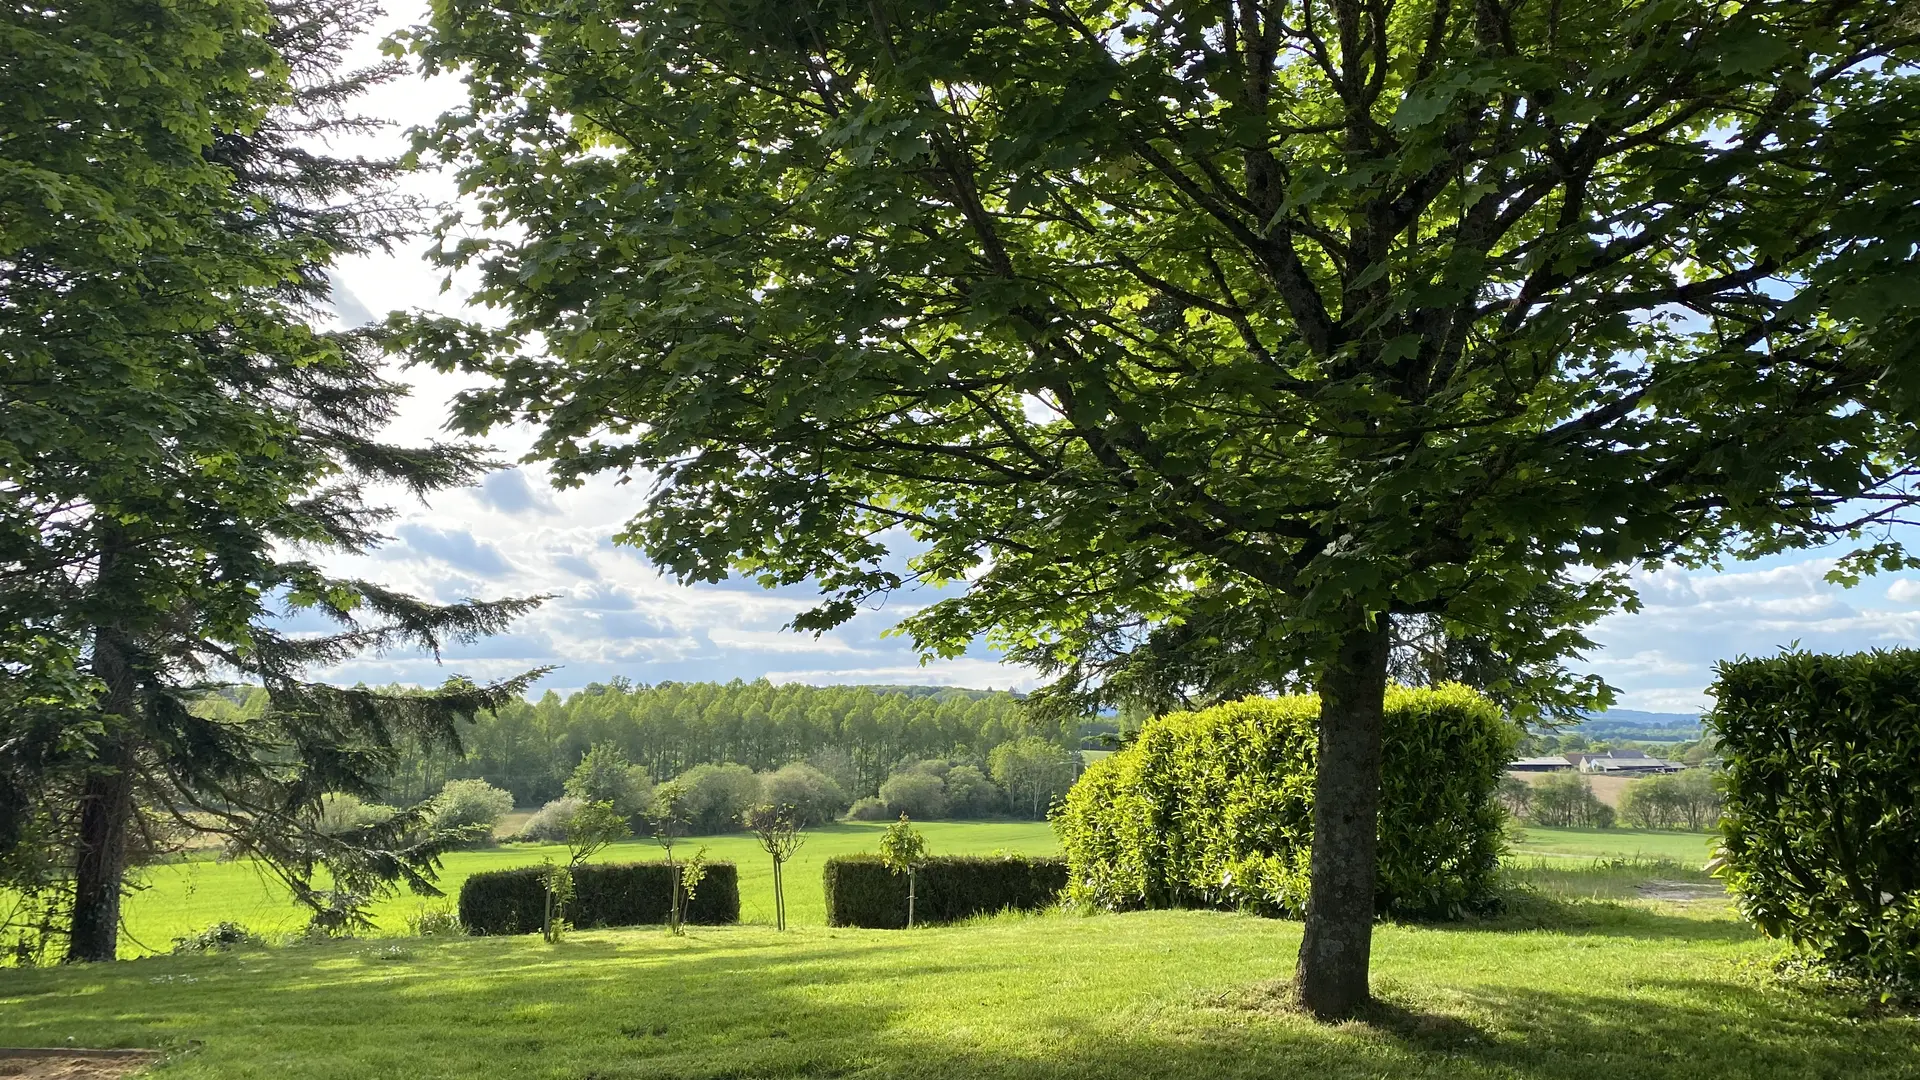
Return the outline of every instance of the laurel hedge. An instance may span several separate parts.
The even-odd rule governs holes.
[[[1150,720],[1131,745],[1091,765],[1069,794],[1055,822],[1070,866],[1069,898],[1105,909],[1214,907],[1296,917],[1304,911],[1308,880],[1318,697],[1302,696],[1251,699]],[[1376,901],[1381,913],[1404,917],[1453,917],[1494,904],[1504,816],[1495,789],[1521,734],[1488,699],[1461,685],[1433,689],[1392,688],[1387,695]]]
[[[590,864],[574,868],[575,897],[566,907],[566,920],[577,928],[664,924],[669,920],[671,872],[665,861],[621,864]],[[544,910],[543,868],[536,866],[476,873],[465,880],[459,895],[459,917],[468,934],[505,935],[539,932]],[[731,862],[710,862],[686,911],[686,922],[703,926],[738,923],[740,906],[737,869]]]
[[[1722,663],[1711,691],[1717,702],[1706,719],[1725,759],[1720,861],[1745,915],[1769,936],[1785,938],[1816,963],[1843,975],[1865,978],[1906,997],[1920,997],[1920,650],[1903,649],[1848,655],[1800,653]]]
[[[1056,903],[1067,880],[1067,864],[1058,857],[990,856],[932,857],[915,872],[915,924],[953,921],[1006,910],[1033,911]],[[908,879],[889,870],[876,854],[832,857],[825,863],[824,882],[827,916],[829,926],[898,929],[906,926]]]

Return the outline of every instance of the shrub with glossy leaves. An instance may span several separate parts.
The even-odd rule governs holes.
[[[1920,651],[1904,649],[1840,656],[1797,653],[1720,664],[1708,724],[1718,737],[1725,762],[1721,852],[1726,877],[1746,916],[1768,935],[1787,939],[1812,959],[1837,973],[1869,980],[1899,996],[1920,996]]]
[[[1150,720],[1131,746],[1091,765],[1069,794],[1055,821],[1072,870],[1071,897],[1109,910],[1190,906],[1237,908],[1297,917],[1305,906],[1310,845],[1318,697],[1257,698]],[[1489,700],[1461,685],[1433,689],[1392,688],[1387,697],[1376,903],[1382,913],[1418,917],[1452,916],[1493,902],[1505,814],[1496,801],[1497,784],[1520,734]]]

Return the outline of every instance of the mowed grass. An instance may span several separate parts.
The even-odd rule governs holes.
[[[1634,829],[1546,828],[1528,825],[1519,829],[1524,838],[1513,846],[1514,856],[1589,860],[1599,858],[1664,859],[1699,867],[1708,861],[1716,833]]]
[[[1688,905],[1567,900],[1544,889],[1525,918],[1444,926],[1381,925],[1375,938],[1374,987],[1383,1005],[1363,1021],[1321,1027],[1287,1010],[1278,989],[1299,944],[1299,924],[1210,911],[1008,917],[909,932],[699,927],[680,939],[653,928],[575,933],[553,947],[535,937],[331,942],[74,968],[0,971],[0,1045],[152,1046],[172,1051],[156,1077],[315,1080],[497,1076],[559,1080],[729,1077],[1036,1078],[1481,1078],[1507,1080],[1879,1080],[1920,1076],[1920,1025],[1911,1017],[1781,983],[1768,968],[1778,949],[1735,921]]]
[[[236,921],[266,936],[297,934],[308,915],[293,904],[286,889],[251,862],[220,862],[210,853],[198,853],[189,861],[152,867],[142,873],[143,890],[126,901],[122,956],[130,958],[169,950],[174,939],[221,921]],[[1547,865],[1564,860],[1575,880],[1595,887],[1594,896],[1629,896],[1645,874],[1630,868],[1615,881],[1589,873],[1595,860],[1669,860],[1682,866],[1664,876],[1684,876],[1684,868],[1703,865],[1711,839],[1707,834],[1629,830],[1527,828],[1510,861],[1519,866]],[[826,857],[876,850],[885,823],[840,823],[813,830],[786,872],[789,919],[795,925],[825,925],[821,872]],[[566,859],[560,846],[513,844],[449,855],[438,883],[446,898],[434,899],[404,894],[375,905],[376,934],[406,934],[408,916],[426,908],[450,906],[467,876],[481,871],[536,864],[545,858]],[[1060,847],[1048,824],[1037,822],[928,822],[918,824],[934,854],[1054,854]],[[732,861],[739,867],[743,922],[773,923],[771,866],[751,835],[688,838],[680,849],[687,854],[704,845],[711,859]],[[661,859],[661,848],[649,839],[618,843],[594,858],[604,863]]]
[[[294,905],[287,890],[250,861],[221,862],[203,853],[189,861],[150,867],[142,873],[143,890],[125,901],[122,956],[132,957],[170,950],[173,939],[221,921],[237,921],[255,932],[271,936],[296,933],[305,926],[308,914]],[[829,856],[876,851],[885,823],[840,823],[812,830],[785,873],[789,922],[795,925],[825,925],[822,865]],[[463,880],[476,872],[536,864],[546,857],[565,862],[566,850],[559,846],[516,844],[448,855],[437,884],[447,897],[437,900],[404,894],[377,904],[373,910],[379,934],[405,934],[408,915],[424,907],[451,906]],[[929,822],[917,824],[933,854],[1055,854],[1060,848],[1048,824],[1039,822]],[[710,859],[734,862],[739,869],[742,922],[773,923],[772,873],[770,860],[751,835],[731,835],[687,838],[675,846],[681,858],[705,846]],[[663,858],[662,848],[650,839],[616,843],[593,859],[597,862],[649,861]]]

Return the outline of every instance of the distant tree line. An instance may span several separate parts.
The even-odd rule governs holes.
[[[1068,747],[1079,743],[1079,730],[1030,716],[1021,698],[1011,693],[948,688],[779,685],[767,682],[637,684],[617,679],[564,696],[550,691],[536,701],[516,701],[478,716],[460,731],[463,755],[444,750],[408,755],[397,765],[382,800],[406,806],[432,796],[450,780],[476,777],[510,793],[518,806],[539,806],[571,794],[568,783],[594,748],[603,748],[653,782],[685,775],[699,767],[739,766],[723,776],[735,788],[748,786],[738,774],[769,774],[803,761],[832,780],[848,802],[878,796],[895,773],[931,771],[944,786],[951,768],[963,768],[954,809],[1002,810],[1018,800],[1024,812],[1044,813],[1055,788],[1070,783],[1074,768]],[[1022,755],[1004,751],[998,793],[974,792],[968,785],[991,774],[995,748],[1026,739],[1054,748],[1059,764],[1032,764],[1032,743]],[[242,716],[261,705],[258,695],[232,694],[208,706]],[[724,785],[704,770],[692,778],[705,786]]]

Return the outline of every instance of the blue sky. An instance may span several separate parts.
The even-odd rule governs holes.
[[[640,556],[609,541],[640,504],[639,488],[598,481],[573,491],[555,492],[535,465],[498,472],[473,489],[442,493],[425,505],[392,495],[402,514],[390,529],[395,541],[369,556],[337,567],[440,600],[543,593],[555,598],[508,634],[446,653],[443,663],[412,655],[369,656],[320,674],[338,681],[436,683],[453,673],[492,679],[544,665],[559,665],[541,686],[565,690],[618,675],[645,682],[766,677],[811,682],[907,682],[1009,688],[1033,686],[1031,673],[996,663],[986,652],[923,666],[905,641],[884,633],[926,596],[900,595],[820,638],[780,630],[807,600],[793,589],[771,594],[748,582],[686,587],[666,580]],[[1622,707],[1687,712],[1704,706],[1716,660],[1771,653],[1791,643],[1826,652],[1913,644],[1920,640],[1920,576],[1881,577],[1846,591],[1823,581],[1836,551],[1799,553],[1713,571],[1660,570],[1637,578],[1646,610],[1603,619],[1592,634],[1602,647],[1575,667],[1599,673],[1622,691]],[[442,291],[440,271],[423,264],[420,244],[343,263],[336,274],[336,308],[344,320],[357,323],[396,307],[469,314],[461,281]],[[409,80],[384,88],[368,101],[368,111],[392,119],[394,128],[360,150],[393,153],[405,148],[404,127],[427,122],[460,99],[456,82]],[[416,392],[390,435],[408,441],[440,436],[449,398],[466,383],[458,377],[408,372]],[[459,198],[445,178],[416,175],[408,184],[425,198],[454,204]],[[527,432],[508,430],[492,438],[503,457],[516,458],[527,448]],[[384,30],[418,21],[418,11],[399,5]]]

